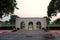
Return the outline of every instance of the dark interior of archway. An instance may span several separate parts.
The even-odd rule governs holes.
[[[37,28],[41,29],[41,22],[37,22],[36,25],[38,25]]]
[[[33,28],[33,22],[29,22],[28,25],[28,29],[31,24],[31,28]]]
[[[22,30],[25,26],[25,23],[23,22],[21,22],[21,28]]]
[[[29,22],[29,26],[31,23],[33,26],[33,22]]]

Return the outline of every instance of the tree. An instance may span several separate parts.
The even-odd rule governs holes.
[[[17,5],[16,0],[0,0],[0,17],[1,19],[4,14],[7,15],[15,13],[14,12],[15,7],[17,9],[19,9],[15,6]]]
[[[48,9],[47,13],[48,17],[56,16],[59,11],[60,13],[60,0],[51,0],[48,6],[47,11]]]
[[[8,25],[9,23],[9,21],[5,21],[5,25]]]
[[[49,24],[51,20],[50,18],[45,16],[44,18],[46,18],[46,23]]]
[[[11,15],[10,21],[9,19],[10,24],[14,25],[16,20],[16,17],[19,17],[16,15]]]
[[[60,18],[56,19],[55,22],[54,20],[52,24],[60,24]]]

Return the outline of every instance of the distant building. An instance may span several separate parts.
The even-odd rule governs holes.
[[[24,30],[41,30],[42,28],[46,28],[47,25],[46,20],[45,18],[36,18],[38,17],[34,18],[36,17],[32,18],[21,18],[17,17],[16,20],[16,25],[15,23],[16,28],[18,28]]]

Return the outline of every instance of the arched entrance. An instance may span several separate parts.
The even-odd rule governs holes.
[[[26,23],[22,22],[20,24],[20,29],[24,29],[25,28],[25,24]]]
[[[29,22],[28,25],[28,29],[31,30],[33,29],[33,22]]]
[[[36,23],[36,27],[37,29],[41,29],[41,22],[39,21]]]

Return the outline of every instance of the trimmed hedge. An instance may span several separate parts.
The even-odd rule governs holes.
[[[11,30],[15,28],[15,26],[2,26],[1,28],[0,26],[0,30]]]
[[[47,27],[47,29],[52,30],[60,30],[60,27]]]

